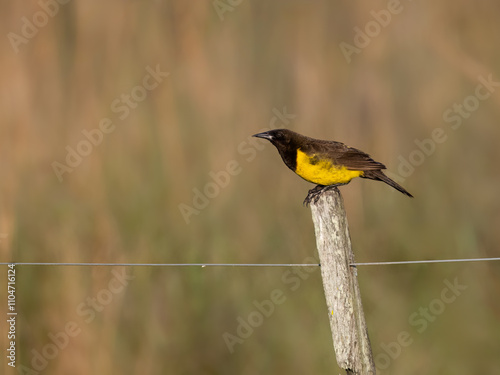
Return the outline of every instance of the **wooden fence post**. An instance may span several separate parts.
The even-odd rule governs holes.
[[[321,272],[336,357],[338,365],[345,370],[347,374],[366,375],[375,375],[375,368],[363,310],[357,278],[357,269],[349,265],[354,262],[354,255],[352,251],[346,215],[341,194],[336,187],[321,194],[317,202],[310,205],[314,224],[317,245],[321,267]]]

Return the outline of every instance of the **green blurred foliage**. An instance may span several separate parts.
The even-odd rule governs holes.
[[[71,1],[63,5],[45,0],[38,2],[6,2],[1,16],[0,201],[0,261],[36,262],[300,263],[316,256],[314,233],[309,211],[301,206],[309,185],[287,170],[271,145],[247,138],[263,128],[285,126],[312,137],[338,140],[366,151],[385,165],[416,198],[411,200],[383,184],[359,179],[342,188],[358,262],[498,256],[500,213],[498,161],[500,91],[495,86],[487,99],[473,99],[481,76],[500,82],[498,3],[464,1],[426,2],[232,1]],[[282,268],[127,268],[133,278],[118,292],[110,292],[116,268],[17,267],[18,365],[33,367],[34,350],[40,353],[73,321],[79,330],[40,373],[63,374],[269,374],[338,373],[318,269],[310,273]],[[500,363],[499,264],[465,264],[359,267],[358,273],[373,350],[381,374],[450,374],[497,373]],[[69,147],[74,150],[108,117],[114,126],[59,182],[52,163],[65,163]],[[229,352],[223,334],[236,335],[240,323],[251,315],[258,326]],[[440,312],[441,292],[455,278],[468,288]],[[284,301],[259,322],[257,306],[276,290],[282,293]],[[196,189],[213,194],[186,222],[179,205],[193,206]],[[154,89],[141,89],[148,67],[170,73]],[[430,305],[435,313],[421,333],[409,318]],[[417,143],[430,138],[439,127],[447,140],[429,147],[420,159]],[[398,352],[393,344],[402,332],[408,332],[413,343]],[[6,286],[0,289],[0,315],[6,316]],[[355,45],[356,27],[373,35]],[[457,104],[473,110],[449,120]],[[340,43],[347,43],[359,49],[346,58]],[[403,177],[403,160],[417,164]],[[92,297],[104,302],[87,314]],[[15,373],[1,356],[2,372]],[[221,174],[232,161],[235,175]],[[218,174],[223,187],[213,188],[214,174]],[[2,328],[1,348],[8,348],[8,340]],[[6,267],[1,267],[0,280],[6,280]],[[388,8],[397,7],[388,20]],[[393,348],[392,359],[384,348]]]

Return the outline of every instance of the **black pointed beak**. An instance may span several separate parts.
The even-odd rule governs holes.
[[[271,141],[273,138],[273,136],[267,132],[261,132],[263,133],[254,134],[253,137],[256,137],[266,139]]]

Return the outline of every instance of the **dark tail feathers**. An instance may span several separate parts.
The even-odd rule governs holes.
[[[388,177],[380,170],[371,170],[367,171],[364,171],[364,175],[361,177],[370,179],[384,182],[404,194],[408,196],[413,198],[413,196],[401,186],[394,181]]]

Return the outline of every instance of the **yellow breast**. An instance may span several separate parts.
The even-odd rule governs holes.
[[[315,184],[324,185],[344,184],[350,182],[353,178],[361,176],[363,171],[349,170],[345,167],[336,165],[329,161],[321,160],[315,156],[309,156],[299,149],[297,151],[297,160],[296,173],[304,179]]]

